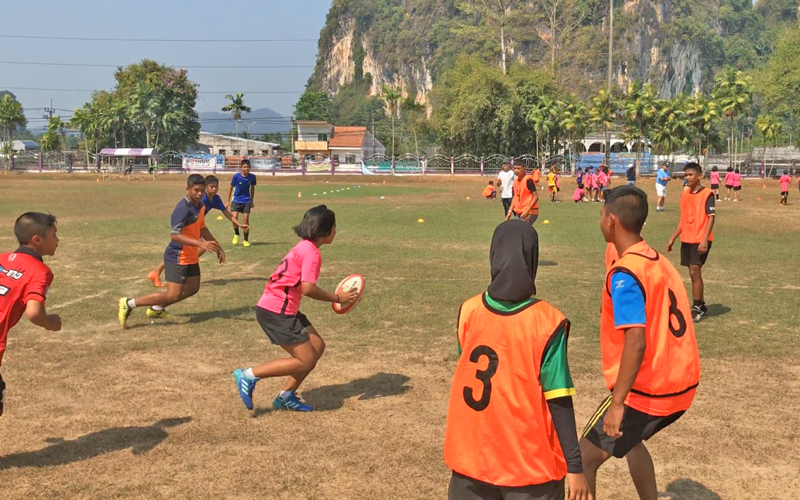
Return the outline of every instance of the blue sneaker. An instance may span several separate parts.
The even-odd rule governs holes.
[[[309,412],[313,411],[313,407],[302,402],[293,391],[291,394],[285,397],[277,396],[273,402],[273,408],[280,410],[285,410],[303,412]]]
[[[246,377],[243,369],[238,369],[233,372],[233,376],[240,396],[244,404],[248,410],[253,410],[253,405],[252,396],[256,383],[258,379],[250,379]]]

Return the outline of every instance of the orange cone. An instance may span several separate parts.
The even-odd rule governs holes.
[[[384,179],[383,182],[384,186],[386,183],[386,182]]]
[[[99,177],[98,179],[97,177],[96,182],[99,183],[100,181]]]
[[[298,193],[298,198],[302,198],[302,194],[299,190]]]
[[[764,184],[762,188],[762,189],[766,189],[766,185]]]

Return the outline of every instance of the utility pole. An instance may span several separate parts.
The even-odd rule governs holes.
[[[609,0],[609,28],[608,51],[607,85],[608,91],[610,93],[612,88],[613,62],[612,56],[613,52],[613,12],[614,4],[613,0]],[[611,131],[606,129],[606,148],[605,157],[607,166],[610,170],[610,157]]]
[[[291,117],[290,132],[289,130],[290,135],[291,151],[292,158],[294,157],[295,151],[295,144],[294,139],[295,135],[294,133],[295,125],[295,121],[294,117]]]
[[[47,115],[43,115],[43,118],[50,119],[52,118],[55,111],[53,107],[53,101],[51,98],[50,103],[50,107],[48,108],[44,108],[44,112],[48,114]]]

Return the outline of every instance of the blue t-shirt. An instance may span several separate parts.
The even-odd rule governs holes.
[[[669,179],[671,176],[668,171],[664,171],[663,169],[659,169],[657,172],[657,183],[663,186],[667,186],[668,181],[665,179]]]
[[[204,214],[207,215],[209,211],[213,209],[217,209],[221,211],[227,210],[223,201],[219,195],[215,195],[213,199],[209,201],[207,193],[203,195],[202,202],[205,208]]]
[[[234,194],[233,201],[236,203],[251,203],[250,190],[251,186],[255,186],[257,184],[255,175],[251,173],[246,177],[240,173],[236,173],[231,180],[231,186],[234,186]]]
[[[624,271],[618,270],[613,272],[610,285],[615,327],[619,329],[623,328],[640,327],[644,327],[646,323],[645,303],[643,290],[634,277]]]

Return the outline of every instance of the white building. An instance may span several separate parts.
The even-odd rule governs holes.
[[[39,146],[36,142],[29,140],[12,140],[12,150],[17,153],[27,151],[37,151],[41,148]]]
[[[238,137],[200,132],[198,140],[198,145],[197,149],[212,155],[233,156],[262,156],[273,157],[278,155],[279,144]]]
[[[328,147],[335,164],[350,165],[355,164],[360,165],[363,159],[379,155],[385,155],[386,149],[384,145],[379,141],[364,127],[353,126],[355,127],[333,126],[333,135],[328,142]]]
[[[303,157],[323,156],[327,157],[329,155],[328,142],[332,135],[334,126],[324,121],[297,121],[297,139],[295,146],[298,156]]]

